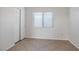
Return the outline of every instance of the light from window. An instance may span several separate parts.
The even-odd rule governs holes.
[[[42,12],[38,12],[33,14],[34,16],[34,26],[37,27],[42,27]]]
[[[52,27],[52,13],[50,12],[45,12],[44,15],[44,27]]]
[[[34,27],[48,27],[46,28],[51,27],[52,27],[53,23],[52,25],[53,22],[52,19],[53,21],[52,16],[53,18],[52,12],[35,12],[33,13],[34,21]]]

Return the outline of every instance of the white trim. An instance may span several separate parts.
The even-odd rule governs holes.
[[[78,47],[72,40],[69,40],[75,47],[79,49],[79,45]]]
[[[13,44],[9,46],[6,50],[6,51],[15,45],[16,44]]]
[[[55,40],[68,40],[68,39],[56,38],[51,38],[39,37],[26,37],[24,38],[29,38],[40,39],[44,39]]]

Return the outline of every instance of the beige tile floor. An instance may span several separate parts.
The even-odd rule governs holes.
[[[25,39],[21,41],[15,44],[16,45],[8,50],[9,51],[79,51],[78,49],[67,40],[52,40],[38,39]]]

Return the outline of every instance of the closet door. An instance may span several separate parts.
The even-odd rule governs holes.
[[[15,42],[19,41],[20,40],[24,39],[25,35],[25,11],[23,7],[18,7],[20,8],[16,8],[16,15],[15,24],[14,28],[15,26]]]
[[[19,8],[15,8],[15,12],[16,10],[15,14],[14,25],[14,43],[15,43],[20,40],[20,9]]]
[[[20,22],[21,26],[20,24],[20,30],[21,28],[20,32],[21,36],[20,34],[21,38],[20,36],[21,40],[25,38],[25,10],[22,6],[20,12],[21,12],[20,15],[21,16],[20,19],[21,17]]]
[[[16,32],[15,37],[15,42],[19,41],[20,40],[24,39],[25,35],[25,9],[22,7],[18,7],[20,8],[15,8],[17,9],[16,14],[16,18],[15,23],[16,21],[15,28],[15,34]]]

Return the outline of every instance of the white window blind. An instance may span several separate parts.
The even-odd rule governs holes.
[[[52,19],[53,21],[52,16],[53,16],[51,12],[45,12],[44,15],[44,20],[43,18],[44,22],[44,27],[52,27],[52,22],[53,24]]]
[[[53,16],[52,12],[35,12],[33,13],[34,23],[34,27],[48,27],[46,28],[51,27],[52,27],[53,23],[52,25],[53,21]]]
[[[37,27],[42,27],[42,12],[36,12],[33,14],[34,18],[34,26]]]

